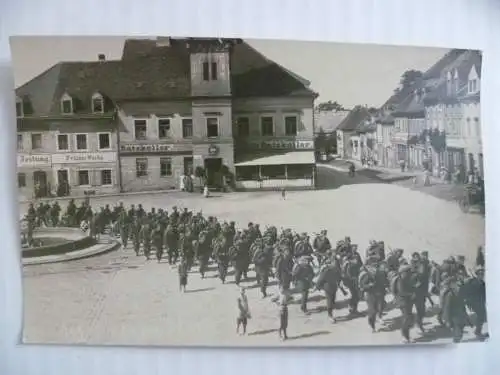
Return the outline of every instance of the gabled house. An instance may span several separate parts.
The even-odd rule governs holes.
[[[371,114],[365,106],[355,106],[338,126],[336,131],[338,154],[345,159],[352,159],[361,160],[362,155],[361,152],[360,135],[357,131],[363,126],[371,121]]]
[[[445,150],[433,158],[434,172],[438,171],[440,166],[444,166],[452,173],[459,171],[464,175],[469,170],[479,169],[482,175],[482,161],[481,132],[479,106],[480,100],[480,86],[481,52],[472,50],[467,50],[458,54],[456,58],[443,68],[440,75],[436,80],[435,87],[425,98],[426,119],[429,129],[436,129],[445,133]]]

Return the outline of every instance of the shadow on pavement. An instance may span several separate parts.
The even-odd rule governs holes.
[[[275,333],[279,331],[276,329],[267,329],[265,330],[261,330],[248,333],[248,336],[252,336],[263,335],[273,333]]]
[[[187,289],[185,293],[196,293],[201,292],[214,290],[216,288],[212,287],[206,287],[208,288],[191,289]]]
[[[300,339],[313,337],[323,335],[327,335],[331,333],[328,331],[315,331],[317,332],[305,333],[300,335],[294,336],[290,336],[289,335],[288,340],[296,340]]]

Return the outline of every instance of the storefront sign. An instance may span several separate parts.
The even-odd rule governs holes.
[[[37,154],[33,155],[25,154],[17,154],[17,167],[51,167],[51,155]]]
[[[252,141],[248,144],[253,148],[275,150],[314,150],[314,141],[302,140],[268,140],[264,141]]]
[[[114,162],[116,159],[116,152],[107,152],[95,153],[89,152],[91,153],[66,153],[56,154],[52,155],[52,164],[65,164],[88,163],[103,163]]]
[[[218,154],[219,153],[219,149],[218,146],[214,145],[210,145],[208,149],[208,152],[210,156],[214,156]]]
[[[120,147],[120,152],[123,153],[144,154],[145,153],[158,153],[181,152],[191,152],[189,145],[182,144],[178,145],[174,144],[122,144]]]

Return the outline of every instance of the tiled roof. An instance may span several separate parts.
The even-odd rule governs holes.
[[[370,113],[369,113],[367,108],[362,106],[358,106],[354,107],[342,122],[341,122],[337,128],[337,130],[348,131],[354,131],[366,120],[371,117]]]
[[[340,124],[346,117],[349,113],[349,111],[315,111],[314,115],[315,127],[315,131],[319,131],[319,129],[323,129],[323,131],[327,132],[331,132],[337,129]]]
[[[129,39],[125,43],[121,60],[86,62],[60,62],[16,90],[16,94],[29,102],[35,115],[55,115],[60,113],[60,98],[66,92],[75,99],[75,113],[90,113],[91,97],[97,91],[104,95],[109,108],[113,108],[112,101],[174,99],[189,98],[191,94],[190,64],[188,39],[174,39],[166,46],[158,46],[156,40],[146,39]],[[247,97],[308,96],[312,98],[317,95],[308,86],[309,82],[266,58],[246,43],[238,40],[231,50],[231,84],[233,97]],[[205,38],[203,43],[211,43],[219,40]]]

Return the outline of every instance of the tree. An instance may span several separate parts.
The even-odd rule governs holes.
[[[330,101],[319,103],[316,107],[316,109],[319,111],[340,111],[344,110],[344,107],[336,101],[334,101],[328,100]]]
[[[336,154],[337,152],[337,136],[335,131],[328,136],[326,140],[326,144],[327,152],[332,154]]]
[[[198,165],[195,169],[195,177],[199,178],[200,185],[203,185],[203,180],[205,177],[205,169],[203,167],[199,166]]]
[[[405,88],[409,87],[415,83],[421,78],[423,77],[423,73],[422,72],[417,70],[412,69],[404,72],[401,77],[400,82],[401,88]]]
[[[320,128],[315,138],[315,148],[316,152],[326,152],[327,142],[327,136],[323,128],[320,127]]]

